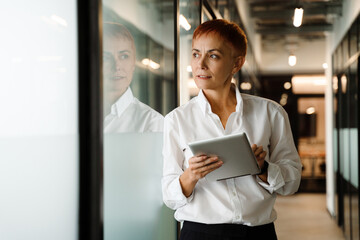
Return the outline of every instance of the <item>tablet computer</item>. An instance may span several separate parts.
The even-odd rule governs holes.
[[[211,139],[192,142],[188,144],[192,152],[195,156],[200,154],[204,154],[212,156],[216,155],[223,161],[223,165],[219,168],[211,172],[205,176],[206,179],[212,181],[216,181],[248,175],[259,174],[261,171],[246,135],[246,133],[241,133],[237,134],[229,135]]]

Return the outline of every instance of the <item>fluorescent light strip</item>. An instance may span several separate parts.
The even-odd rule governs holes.
[[[141,64],[151,67],[152,69],[156,69],[155,70],[160,68],[160,64],[157,63],[150,59],[146,58],[144,58],[141,62],[143,63]]]
[[[303,10],[304,12],[303,8],[296,8],[294,12],[294,17],[293,24],[296,28],[297,27],[301,26],[303,17]]]
[[[68,25],[66,20],[56,15],[52,15],[51,18],[52,20],[60,25],[65,26],[63,27],[67,27],[67,25]]]
[[[189,31],[191,28],[191,26],[185,17],[181,14],[179,18],[179,23],[181,27],[182,27],[187,31]]]

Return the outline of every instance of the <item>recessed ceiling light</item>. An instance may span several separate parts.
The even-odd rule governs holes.
[[[291,87],[292,86],[290,82],[285,82],[284,84],[284,88],[287,90],[289,90]]]
[[[303,12],[304,12],[303,8],[295,8],[294,15],[293,25],[296,27],[297,27],[301,26],[303,17]]]
[[[289,55],[288,60],[288,64],[291,66],[295,66],[297,61],[297,59],[295,55],[294,54],[290,54],[292,55]]]

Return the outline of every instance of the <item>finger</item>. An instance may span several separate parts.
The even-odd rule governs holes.
[[[263,152],[256,157],[256,160],[260,161],[264,161],[266,156],[266,151]]]
[[[201,172],[204,176],[210,172],[211,172],[219,168],[223,165],[223,163],[220,159],[220,161],[210,164],[200,169]]]
[[[265,158],[267,154],[266,150],[265,152],[264,150],[259,156],[260,158],[265,159]]]
[[[255,156],[256,156],[260,155],[263,151],[263,147],[261,146],[259,146],[254,152]]]
[[[194,165],[193,167],[193,170],[199,173],[201,173],[208,170],[209,169],[216,167],[217,165],[221,165],[224,163],[216,157],[212,158],[210,158],[203,162],[202,162],[200,166],[198,164],[196,169]]]
[[[209,168],[201,173],[202,177],[204,177],[208,174],[214,171],[222,166],[222,164],[216,163],[218,164],[214,164],[214,166],[213,166],[210,168]]]
[[[208,165],[216,162],[219,161],[218,157],[216,156],[214,157],[209,157],[203,160],[192,164],[192,167],[193,169],[202,168]]]
[[[198,156],[194,156],[189,159],[189,164],[194,163],[198,163],[203,161],[207,159],[209,157],[205,155],[200,155]]]
[[[256,144],[252,144],[251,147],[253,152],[255,152],[256,148],[257,150],[257,145]]]

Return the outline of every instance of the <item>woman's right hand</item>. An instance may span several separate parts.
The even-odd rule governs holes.
[[[183,192],[186,197],[189,197],[193,191],[197,182],[202,178],[206,176],[209,173],[217,169],[222,166],[223,162],[216,156],[198,155],[199,156],[194,156],[189,159],[189,166],[180,177],[180,183]]]

